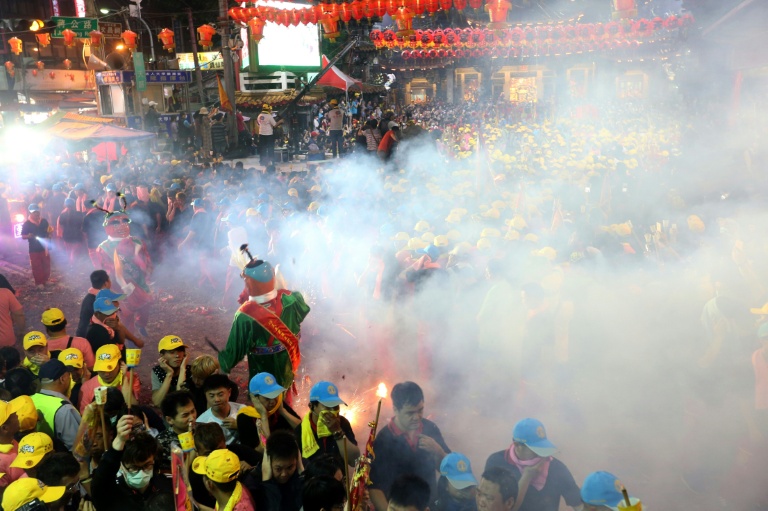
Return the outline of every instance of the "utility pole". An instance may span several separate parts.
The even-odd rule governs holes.
[[[232,114],[227,116],[228,122],[227,122],[229,137],[233,146],[237,147],[238,143],[238,134],[236,120],[236,102],[235,97],[234,66],[231,53],[228,47],[231,32],[230,29],[230,22],[228,18],[228,0],[219,0],[219,23],[222,47],[221,52],[223,60],[224,70],[224,88],[232,106]]]
[[[187,8],[188,21],[191,41],[191,47],[195,70],[195,75],[200,97],[200,103],[205,106],[206,99],[204,90],[203,79],[198,57],[198,50],[196,32],[194,25],[193,17],[191,8]]]

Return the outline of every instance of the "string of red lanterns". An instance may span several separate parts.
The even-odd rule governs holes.
[[[631,39],[648,39],[661,30],[672,30],[691,24],[694,19],[690,16],[679,17],[671,16],[665,19],[660,18],[651,20],[641,19],[626,23],[616,22],[588,24],[527,26],[496,30],[477,28],[425,30],[371,31],[370,38],[377,48],[434,48],[517,47],[546,44],[551,45],[563,43],[595,43],[598,47],[612,46],[613,41],[622,44],[631,44]]]

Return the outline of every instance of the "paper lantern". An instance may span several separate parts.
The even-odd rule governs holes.
[[[54,71],[50,71],[49,74],[49,78],[54,80],[56,75]]]
[[[8,40],[8,44],[10,48],[11,52],[17,55],[21,54],[23,50],[23,43],[18,37],[13,37]]]
[[[43,70],[45,67],[45,65],[43,61],[37,61],[35,64],[36,68],[39,70]]]
[[[51,40],[51,35],[48,33],[37,33],[39,34],[35,34],[35,36],[39,45],[43,47],[47,47],[50,44]]]
[[[635,3],[635,0],[613,0],[614,11],[612,15],[613,19],[626,19],[635,17],[637,15],[637,11]]]
[[[103,33],[97,30],[94,30],[89,33],[90,40],[90,44],[92,48],[100,48],[103,43],[104,38]]]
[[[64,42],[67,47],[73,47],[76,43],[76,38],[77,34],[72,30],[67,28],[61,32]]]
[[[334,15],[329,13],[320,19],[320,23],[323,29],[323,36],[331,42],[335,42],[335,40],[340,34],[338,27],[339,18],[338,15]]]
[[[244,9],[240,7],[231,7],[227,12],[229,17],[234,20],[237,21],[242,21],[243,11]]]
[[[400,8],[404,6],[402,0],[387,0],[387,12],[390,16],[394,16],[398,11]]]
[[[38,76],[38,70],[36,69],[35,69],[31,70],[32,77],[33,76],[35,77]]]
[[[354,0],[350,5],[350,9],[352,13],[352,17],[357,21],[360,21],[365,15],[365,3],[361,0]]]
[[[396,24],[398,29],[397,34],[405,36],[415,33],[412,29],[412,22],[414,15],[413,11],[404,7],[399,9],[392,17]]]
[[[298,26],[301,22],[301,15],[299,10],[295,9],[291,9],[289,12],[290,22],[290,26]]]
[[[313,8],[307,8],[302,10],[301,15],[301,19],[302,23],[306,25],[311,24],[318,24],[318,19],[317,14]]]
[[[409,3],[408,7],[412,9],[416,15],[420,16],[423,15],[426,9],[426,0],[413,0]]]
[[[439,5],[440,9],[441,9],[446,12],[450,10],[454,4],[452,0],[440,0],[438,1]]]
[[[197,28],[199,39],[199,44],[204,48],[211,48],[213,45],[212,38],[216,33],[216,29],[208,23]]]
[[[63,62],[64,67],[68,70],[71,69],[72,64],[71,60],[67,59],[66,58]]]
[[[512,4],[504,0],[491,0],[485,5],[485,10],[489,13],[490,21],[488,27],[494,30],[502,30],[508,27],[506,21],[508,12],[512,5]]]
[[[339,5],[338,12],[341,22],[348,23],[352,18],[352,11],[350,3],[343,3]]]
[[[120,34],[126,48],[133,50],[136,48],[137,34],[129,29]]]
[[[263,32],[266,22],[259,17],[255,17],[250,19],[247,24],[250,32],[250,36],[257,45],[262,38],[263,40]]]
[[[456,9],[458,10],[462,10],[466,9],[467,5],[467,0],[454,0],[453,4]]]
[[[426,10],[429,14],[431,16],[438,10],[439,6],[439,1],[437,0],[425,0],[425,8]]]
[[[364,15],[368,20],[370,24],[372,18],[377,15],[375,9],[376,5],[375,0],[364,0],[363,3]]]
[[[10,61],[6,61],[4,65],[8,74],[11,78],[15,77],[15,64]]]
[[[370,6],[377,17],[384,17],[387,13],[387,4],[386,0],[369,0],[368,5]]]
[[[410,59],[411,55],[411,51],[409,50],[404,50],[401,54],[402,58],[406,60]]]
[[[468,2],[470,7],[474,9],[480,9],[482,6],[483,0],[469,0]]]
[[[169,52],[172,52],[175,47],[174,33],[171,29],[163,28],[158,34],[158,40],[163,44],[163,48]]]

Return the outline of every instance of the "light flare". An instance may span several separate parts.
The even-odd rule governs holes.
[[[376,395],[378,397],[382,399],[386,399],[388,395],[388,391],[387,387],[384,382],[380,382],[377,388]]]

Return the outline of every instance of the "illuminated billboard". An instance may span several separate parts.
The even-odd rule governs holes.
[[[316,24],[312,24],[292,26],[283,26],[275,23],[267,22],[263,31],[263,38],[257,46],[258,65],[260,70],[269,71],[317,71],[321,69],[321,59],[319,29]],[[295,9],[297,4],[270,0],[260,1],[258,5],[268,5],[280,9]],[[247,45],[243,48],[242,63],[243,68],[248,65],[248,46],[252,49],[253,45]],[[241,36],[243,41],[247,41],[247,30],[243,29]]]

